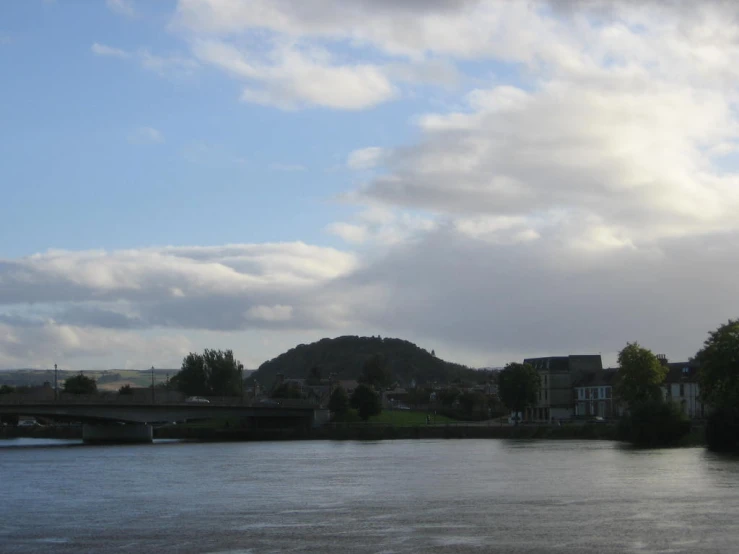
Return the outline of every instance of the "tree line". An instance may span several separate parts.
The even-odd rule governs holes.
[[[615,384],[615,393],[627,408],[627,414],[619,421],[618,438],[643,446],[663,446],[678,443],[690,430],[691,424],[679,406],[662,395],[661,387],[669,370],[652,351],[634,342],[626,345],[618,354],[619,369]],[[729,320],[710,334],[692,360],[698,367],[698,381],[701,401],[712,409],[706,425],[706,443],[712,450],[739,451],[739,320]],[[510,363],[499,374],[498,382],[501,401],[510,411],[518,413],[536,404],[541,385],[539,373],[530,364]]]

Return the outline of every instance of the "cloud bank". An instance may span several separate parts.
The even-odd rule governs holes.
[[[357,145],[343,154],[347,170],[362,182],[349,182],[339,199],[354,209],[353,215],[325,223],[326,234],[347,244],[338,248],[296,243],[147,248],[107,252],[54,251],[0,262],[0,366],[43,363],[58,355],[83,362],[103,351],[152,353],[161,343],[168,361],[195,344],[196,332],[236,333],[266,357],[279,354],[248,340],[249,333],[271,332],[276,336],[371,333],[405,337],[434,347],[440,355],[475,365],[493,365],[535,354],[603,353],[609,362],[626,342],[635,340],[676,360],[694,354],[708,331],[738,313],[739,228],[738,119],[739,25],[731,2],[513,2],[461,0],[254,1],[180,0],[168,28],[183,40],[190,55],[175,62],[191,70],[209,68],[240,82],[240,101],[282,109],[366,110],[431,90],[441,101],[424,103],[411,118],[416,137],[399,146]],[[123,50],[95,43],[93,53],[157,68],[157,59],[142,50]]]

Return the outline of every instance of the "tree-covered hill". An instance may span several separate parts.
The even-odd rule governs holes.
[[[408,341],[392,338],[344,336],[332,339],[326,338],[308,345],[302,344],[261,365],[252,377],[264,387],[272,387],[278,374],[282,374],[287,378],[306,378],[312,368],[318,368],[323,378],[327,378],[334,373],[339,380],[349,380],[358,378],[366,361],[375,354],[380,354],[392,374],[392,378],[407,386],[414,379],[418,385],[435,382],[442,383],[450,383],[459,380],[476,383],[483,377],[480,373],[463,365],[447,362]]]

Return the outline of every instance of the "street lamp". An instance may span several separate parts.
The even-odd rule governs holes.
[[[154,404],[154,378],[154,366],[152,366],[151,369],[151,394],[152,404]]]
[[[55,401],[59,400],[58,399],[58,377],[57,364],[54,364],[54,369],[55,383],[54,387],[55,395]]]

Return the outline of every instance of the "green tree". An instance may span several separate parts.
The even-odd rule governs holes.
[[[77,395],[88,394],[95,394],[97,391],[97,385],[95,379],[86,376],[81,373],[79,375],[71,377],[65,380],[63,388],[63,392]]]
[[[438,399],[440,403],[444,406],[451,407],[458,398],[460,394],[459,389],[453,387],[441,390],[438,394]]]
[[[270,394],[271,398],[276,399],[301,399],[304,397],[301,391],[299,386],[293,383],[282,383],[276,387]]]
[[[639,402],[631,407],[629,415],[619,420],[618,433],[618,439],[633,443],[638,446],[651,447],[673,446],[690,432],[691,424],[687,417],[676,403],[668,402],[658,399]]]
[[[706,442],[708,447],[713,450],[735,452],[739,451],[739,320],[730,320],[709,334],[702,349],[697,353],[695,360],[699,365],[698,376],[701,393],[701,400],[711,406],[712,410],[706,425]]]
[[[241,394],[242,386],[241,382],[243,370],[243,365],[235,359],[232,350],[223,351],[219,350],[205,349],[202,355],[197,353],[190,353],[183,359],[181,370],[170,380],[170,384],[188,396],[237,396]]]
[[[669,371],[651,351],[635,343],[629,343],[619,352],[618,361],[620,368],[617,376],[616,385],[617,393],[622,400],[628,403],[630,408],[643,403],[662,402],[662,394],[660,386]]]
[[[11,386],[4,384],[0,386],[0,394],[10,394],[16,392],[15,388]]]
[[[699,367],[698,375],[702,400],[714,407],[723,409],[739,405],[739,319],[730,321],[710,333],[703,346],[696,356]]]
[[[118,391],[118,394],[121,395],[128,396],[133,395],[133,391],[132,387],[128,384],[121,386]]]
[[[383,356],[379,354],[374,354],[367,359],[363,365],[362,371],[358,379],[359,383],[366,384],[378,390],[382,390],[390,384],[392,378],[391,373]]]
[[[306,379],[306,384],[313,386],[320,385],[322,377],[322,373],[320,367],[314,365],[310,370]]]
[[[351,406],[357,410],[359,416],[362,420],[367,421],[372,416],[381,414],[382,408],[379,394],[370,386],[366,384],[359,384],[353,392],[351,399]]]
[[[498,374],[499,395],[502,402],[510,411],[517,412],[523,412],[527,407],[536,403],[541,383],[539,374],[530,364],[510,363]]]
[[[489,415],[488,399],[480,392],[469,391],[461,394],[459,398],[459,405],[465,417],[469,419],[484,419]]]
[[[347,413],[349,405],[349,401],[348,396],[343,387],[339,386],[332,391],[329,401],[328,407],[331,412],[338,416],[341,416]]]

